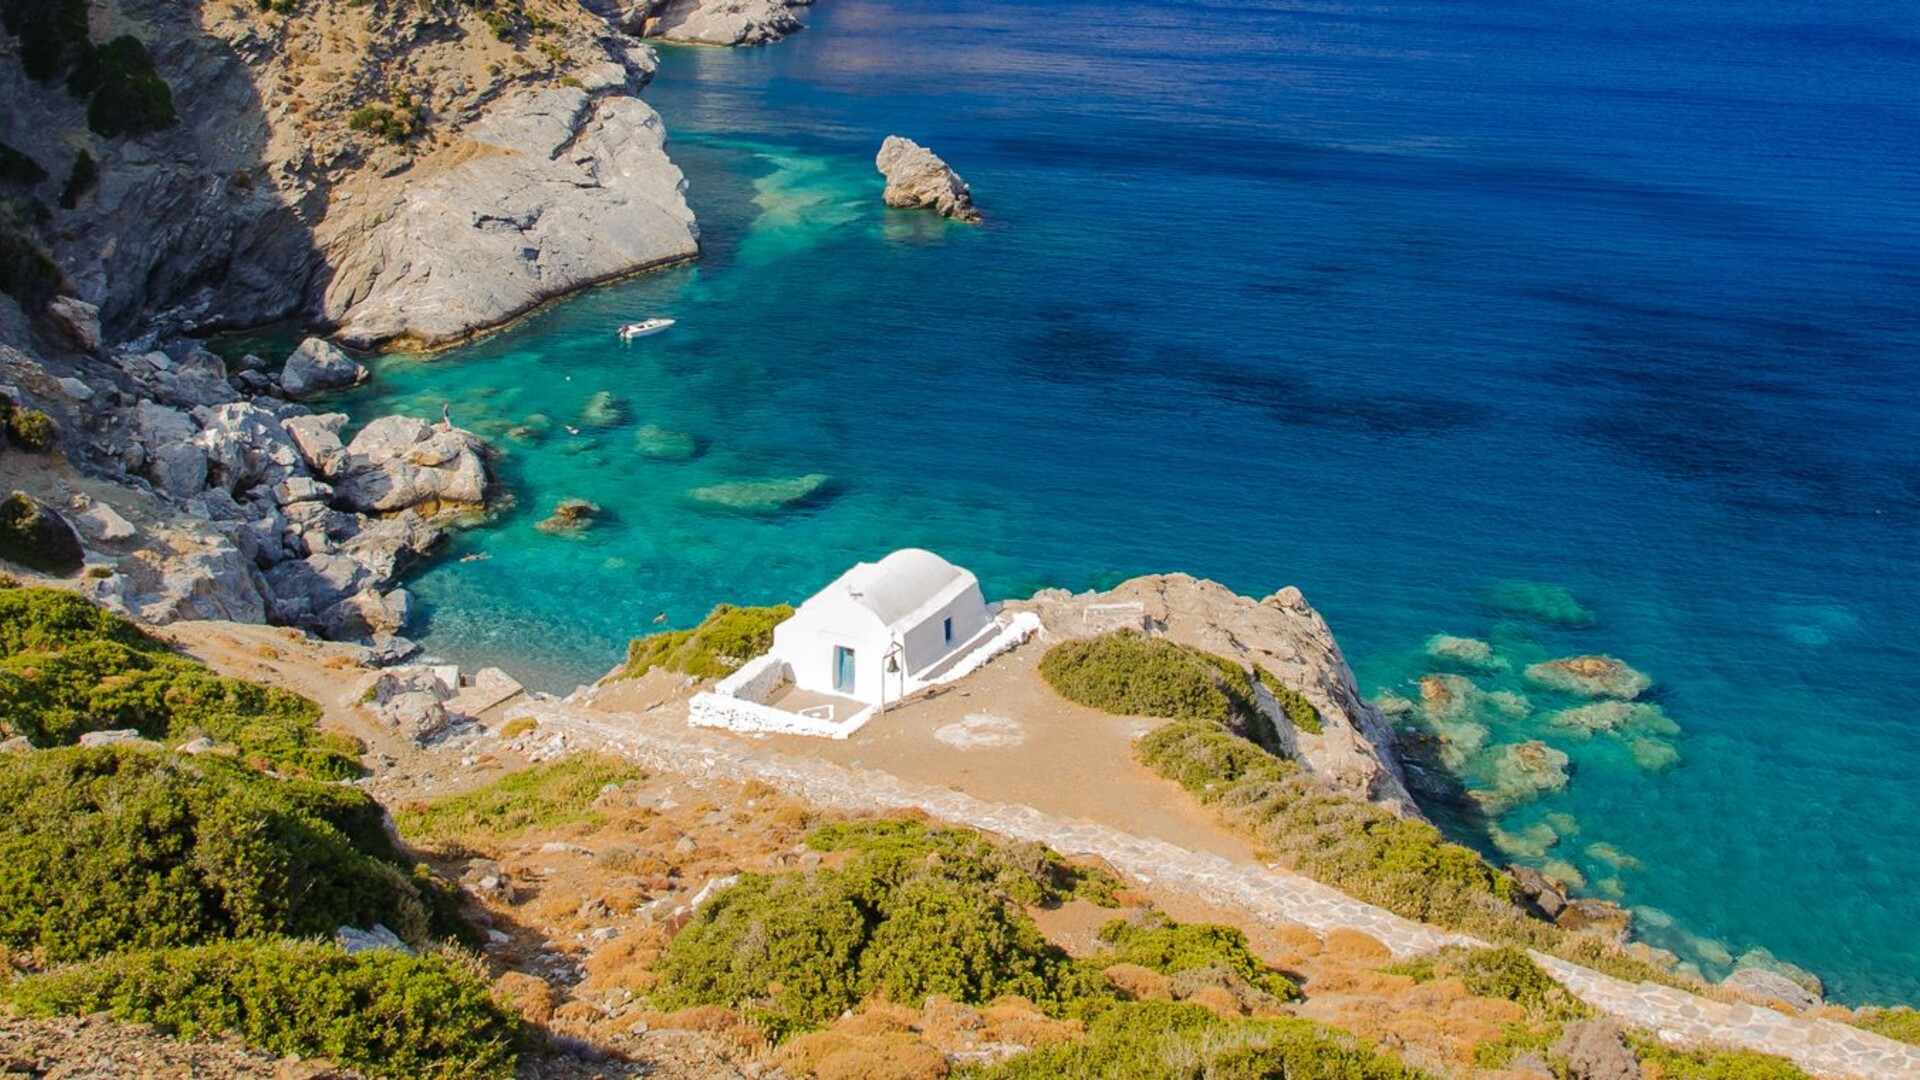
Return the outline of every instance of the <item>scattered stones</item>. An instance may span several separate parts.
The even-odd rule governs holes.
[[[366,369],[351,359],[340,348],[321,338],[311,337],[303,341],[287,359],[280,375],[280,386],[287,397],[296,400],[357,385],[368,377]]]
[[[1525,673],[1529,680],[1559,691],[1589,697],[1608,697],[1620,699],[1633,699],[1653,685],[1652,679],[1616,658],[1604,655],[1584,655],[1529,665]]]
[[[176,748],[176,752],[192,756],[196,756],[215,752],[218,748],[216,743],[208,737],[200,736],[182,744]]]
[[[876,157],[876,166],[887,182],[882,196],[886,206],[899,209],[933,209],[948,218],[972,224],[981,222],[983,216],[973,203],[969,186],[947,163],[929,150],[910,140],[899,136],[887,136]]]

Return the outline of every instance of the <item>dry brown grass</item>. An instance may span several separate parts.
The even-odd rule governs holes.
[[[1337,928],[1326,935],[1323,945],[1323,952],[1329,959],[1348,963],[1377,966],[1389,963],[1393,957],[1391,951],[1377,939],[1363,932],[1346,928]]]
[[[775,1057],[781,1066],[793,1074],[825,1080],[943,1080],[949,1072],[945,1056],[910,1033],[896,1032],[856,1035],[837,1028],[802,1036],[784,1045]]]
[[[1106,968],[1104,974],[1109,981],[1123,993],[1135,999],[1150,1000],[1169,1000],[1173,998],[1172,981],[1170,977],[1141,966],[1130,964],[1117,964]]]

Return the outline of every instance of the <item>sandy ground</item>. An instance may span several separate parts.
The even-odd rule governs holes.
[[[838,763],[882,770],[917,783],[944,785],[985,800],[1025,804],[1050,813],[1091,820],[1130,832],[1243,861],[1254,858],[1251,849],[1176,785],[1154,775],[1133,759],[1132,740],[1160,722],[1143,718],[1119,718],[1068,702],[1052,691],[1036,672],[1045,647],[1036,641],[1002,657],[937,696],[909,702],[882,715],[844,742],[793,736],[768,736],[763,741],[785,753],[825,758]]]

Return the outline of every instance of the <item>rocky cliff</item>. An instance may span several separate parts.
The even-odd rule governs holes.
[[[343,328],[352,342],[449,341],[499,323],[546,299],[598,281],[696,254],[695,230],[658,116],[635,96],[655,69],[652,51],[583,8],[563,3],[378,0],[281,0],[261,5],[171,3],[166,0],[88,0],[90,49],[126,36],[146,53],[176,118],[129,132],[101,126],[88,103],[61,85],[75,78],[57,65],[49,78],[29,74],[32,41],[11,35],[0,39],[0,92],[10,106],[0,123],[0,143],[29,163],[0,184],[48,249],[74,295],[97,306],[107,340],[301,316]]]
[[[1062,639],[1090,636],[1125,628],[1138,629],[1248,665],[1258,665],[1309,700],[1319,712],[1323,730],[1314,734],[1284,722],[1272,724],[1286,754],[1342,792],[1386,806],[1402,816],[1420,816],[1400,770],[1393,731],[1376,708],[1361,696],[1350,669],[1327,623],[1291,585],[1259,601],[1238,595],[1218,583],[1181,574],[1136,577],[1107,592],[1071,594],[1064,590],[1046,590],[1025,601],[1008,603],[1008,609],[1036,611],[1051,638]]]

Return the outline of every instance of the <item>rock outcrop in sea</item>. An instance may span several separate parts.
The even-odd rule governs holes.
[[[1282,721],[1274,726],[1287,754],[1339,791],[1386,807],[1403,816],[1418,817],[1395,751],[1395,733],[1379,711],[1360,694],[1349,666],[1325,621],[1291,585],[1259,601],[1241,596],[1217,583],[1183,574],[1136,577],[1106,592],[1074,594],[1058,589],[1042,591],[1029,600],[1009,602],[1006,609],[1036,611],[1051,638],[1083,637],[1131,627],[1210,652],[1235,662],[1256,664],[1308,699],[1320,713],[1323,731],[1311,734]]]
[[[887,182],[882,196],[886,205],[898,209],[932,209],[946,217],[967,223],[979,223],[983,217],[973,202],[969,186],[947,163],[925,147],[901,136],[887,136],[876,157],[876,166]]]
[[[804,27],[792,9],[796,4],[781,0],[652,0],[643,25],[644,35],[672,43],[723,46],[758,45],[777,41]]]

